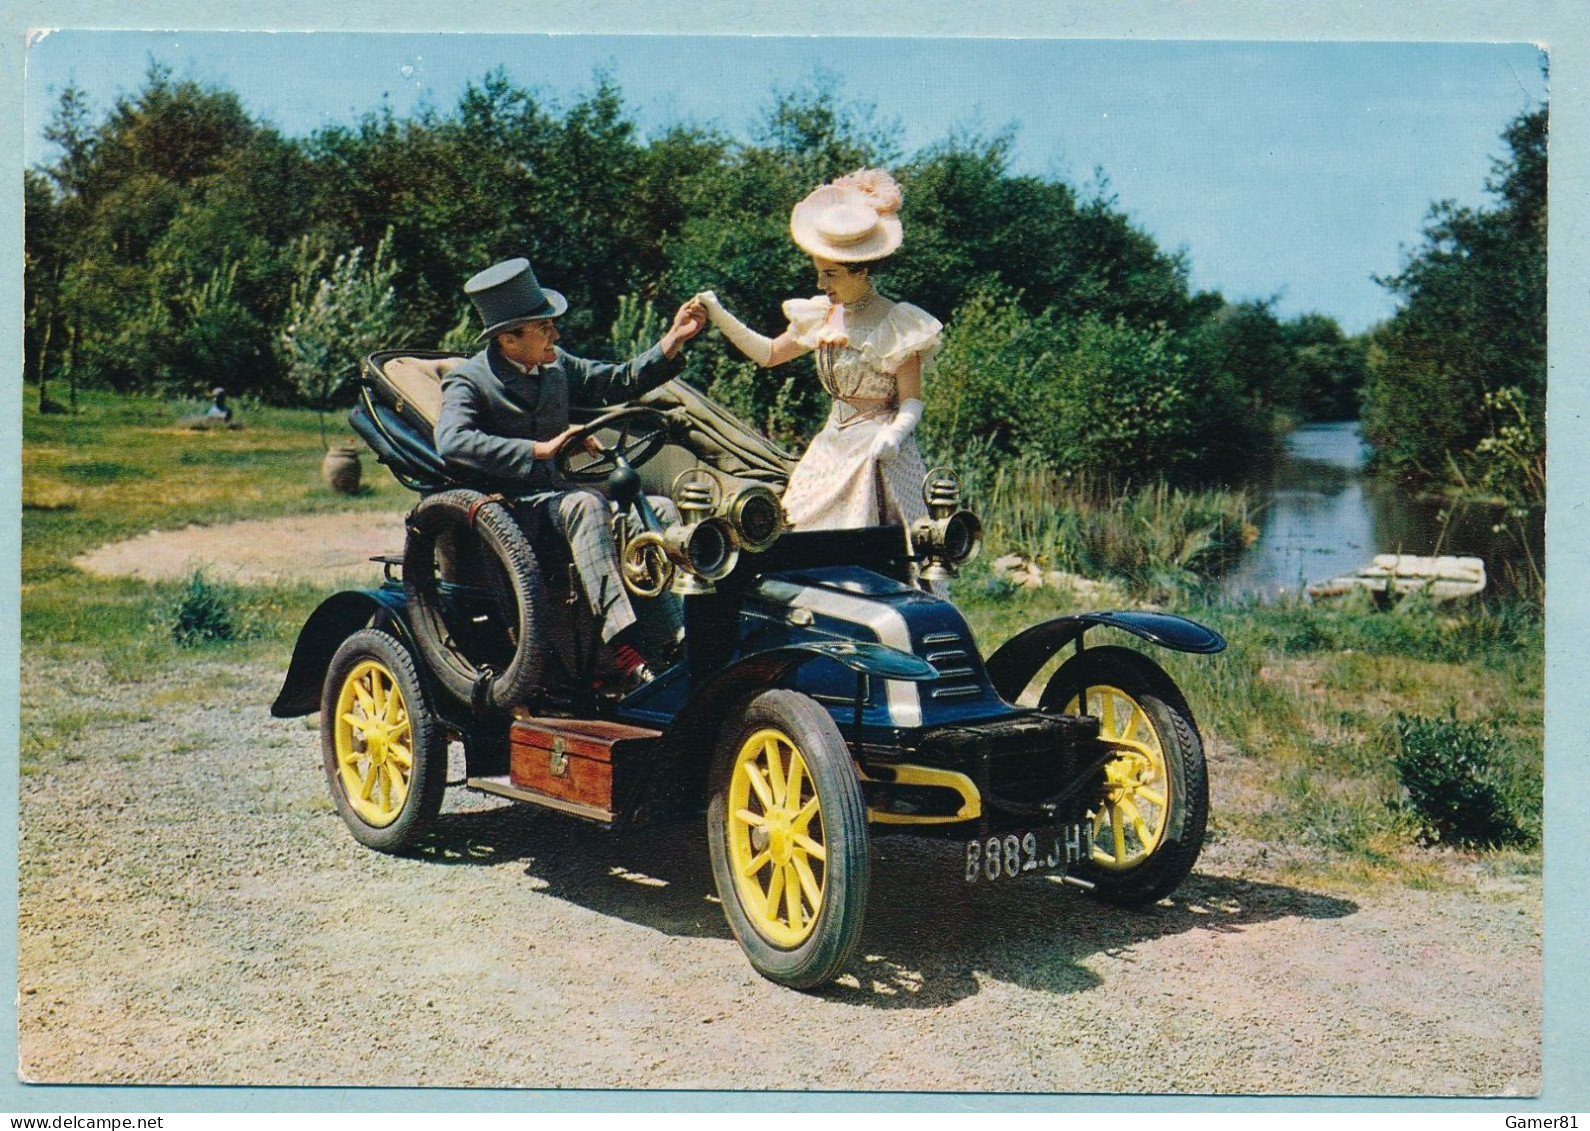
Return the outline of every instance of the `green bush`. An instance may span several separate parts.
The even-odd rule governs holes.
[[[1002,463],[1019,453],[1046,462],[1053,462],[1028,433],[1025,421],[1038,416],[1039,366],[1053,367],[1048,351],[1054,329],[1048,320],[1031,317],[1019,304],[1020,296],[991,285],[975,294],[949,318],[937,364],[923,382],[925,409],[919,438],[923,448],[962,466],[962,454],[973,445]]]
[[[171,611],[170,624],[173,639],[180,647],[192,647],[210,643],[234,641],[249,635],[245,618],[233,610],[235,595],[205,580],[201,572],[197,571]]]
[[[1051,368],[1039,367],[1032,398],[1020,412],[1028,442],[1054,465],[1121,482],[1152,479],[1191,480],[1201,453],[1200,422],[1208,407],[1193,400],[1185,358],[1176,350],[1171,334],[1165,327],[1137,328],[1120,319],[1110,322],[1089,314],[1062,331],[1069,349],[1057,350]]]
[[[1392,759],[1411,806],[1431,841],[1485,847],[1530,843],[1538,839],[1539,790],[1529,790],[1503,732],[1493,723],[1484,726],[1458,720],[1454,711],[1443,718],[1398,714],[1395,721],[1396,743]]]
[[[949,318],[942,351],[924,384],[925,411],[920,442],[930,452],[961,454],[980,442],[1002,464],[1018,460],[1102,481],[1193,480],[1204,455],[1199,424],[1211,406],[1193,398],[1194,383],[1169,331],[1162,326],[1143,329],[1093,316],[1069,319],[1053,310],[1034,316],[1021,307],[1022,294],[991,285],[975,293]]]

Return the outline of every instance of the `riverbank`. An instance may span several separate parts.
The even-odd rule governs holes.
[[[1220,577],[1220,592],[1234,600],[1255,595],[1271,600],[1301,593],[1310,584],[1353,573],[1380,553],[1470,555],[1485,559],[1492,592],[1519,593],[1539,603],[1543,586],[1544,515],[1538,514],[1519,519],[1494,500],[1425,490],[1410,490],[1406,485],[1367,474],[1369,451],[1354,420],[1301,425],[1289,433],[1273,466],[1255,469],[1251,505],[1260,534],[1251,548]]]

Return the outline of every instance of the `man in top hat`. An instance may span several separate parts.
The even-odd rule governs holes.
[[[623,586],[608,501],[596,491],[569,486],[558,473],[553,460],[576,427],[570,424],[570,406],[600,407],[632,400],[678,375],[680,347],[702,329],[706,316],[694,301],[682,305],[659,343],[625,363],[605,363],[573,356],[558,348],[557,318],[568,309],[564,295],[540,286],[527,259],[519,258],[496,264],[471,278],[464,286],[485,326],[478,339],[488,345],[445,377],[435,439],[439,454],[448,462],[511,486],[522,498],[514,512],[533,540],[549,526],[568,543],[581,584],[611,655],[610,673],[619,690],[628,691],[652,677],[636,645],[637,617]],[[680,616],[676,598],[666,595],[653,602],[670,623],[663,629],[677,635]],[[671,499],[651,500],[665,522],[678,519]]]

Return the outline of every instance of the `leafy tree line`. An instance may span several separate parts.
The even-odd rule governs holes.
[[[383,111],[294,140],[252,117],[232,91],[181,81],[152,64],[142,89],[97,118],[77,89],[64,91],[47,134],[58,156],[26,177],[27,376],[48,408],[80,381],[120,389],[203,390],[216,383],[272,401],[325,404],[375,346],[465,347],[475,330],[460,284],[478,268],[508,255],[528,255],[542,280],[569,295],[565,337],[578,352],[620,354],[690,293],[711,286],[749,323],[776,333],[782,299],[814,291],[811,264],[788,240],[789,207],[815,185],[864,165],[887,165],[905,188],[906,247],[879,272],[880,289],[930,310],[949,326],[938,375],[928,383],[924,440],[941,457],[1021,458],[1102,481],[1231,479],[1267,449],[1285,420],[1355,416],[1362,348],[1319,314],[1282,322],[1267,302],[1234,303],[1189,289],[1187,263],[1132,225],[1109,194],[1010,171],[1011,138],[953,135],[907,156],[866,107],[847,106],[826,88],[780,93],[747,143],[710,128],[679,127],[643,138],[613,81],[598,74],[590,91],[562,108],[492,72],[469,86],[452,111],[427,109],[405,119]],[[758,425],[793,441],[816,427],[826,406],[807,363],[756,372],[710,333],[691,346],[686,375]]]
[[[1519,510],[1545,501],[1547,107],[1515,117],[1502,134],[1507,153],[1495,160],[1486,187],[1495,204],[1471,210],[1446,200],[1431,207],[1422,245],[1409,255],[1402,272],[1380,280],[1400,301],[1396,314],[1370,335],[1362,425],[1383,469],[1416,480],[1455,481],[1497,493]]]

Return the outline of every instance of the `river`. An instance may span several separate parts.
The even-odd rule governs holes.
[[[1490,589],[1510,588],[1531,574],[1530,560],[1515,532],[1517,526],[1497,507],[1479,504],[1453,505],[1363,475],[1369,451],[1355,421],[1304,425],[1292,432],[1277,463],[1251,485],[1262,504],[1255,519],[1261,536],[1220,584],[1224,594],[1272,599],[1335,576],[1353,572],[1379,553],[1478,555],[1486,560]],[[1529,522],[1529,540],[1542,570],[1543,518]]]

